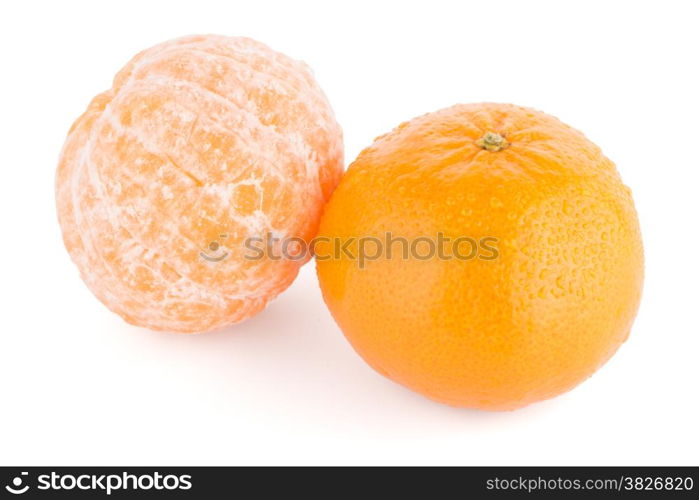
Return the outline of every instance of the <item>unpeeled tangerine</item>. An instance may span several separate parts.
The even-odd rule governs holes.
[[[88,287],[109,308],[131,323],[159,330],[202,332],[238,322],[255,314],[292,282],[305,259],[245,259],[245,238],[273,234],[279,238],[299,237],[308,241],[315,235],[322,207],[339,181],[343,166],[342,134],[326,99],[307,66],[250,39],[208,35],[179,38],[138,53],[116,76],[111,89],[95,97],[84,114],[72,125],[61,155],[56,180],[58,214],[65,245]]]

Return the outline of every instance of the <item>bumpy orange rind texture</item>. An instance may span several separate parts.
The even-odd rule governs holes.
[[[319,234],[322,238],[383,237],[387,233],[410,240],[443,232],[445,237],[497,238],[498,258],[465,260],[400,258],[401,246],[395,248],[393,258],[381,257],[362,266],[343,254],[333,255],[329,245],[318,245],[317,269],[324,299],[343,332],[360,355],[380,373],[435,400],[454,406],[506,411],[561,394],[585,380],[607,360],[627,338],[639,303],[643,278],[643,253],[639,226],[630,190],[623,184],[613,163],[579,132],[544,113],[514,105],[486,103],[456,106],[417,118],[380,137],[353,162],[326,207]],[[505,149],[489,151],[482,140],[489,132],[505,139]]]
[[[313,238],[322,207],[342,175],[342,134],[326,99],[307,66],[250,39],[212,36],[188,36],[166,42],[138,54],[115,76],[113,88],[95,97],[84,114],[73,124],[62,152],[56,178],[57,208],[65,245],[88,287],[108,307],[131,323],[153,329],[181,332],[203,332],[243,320],[257,312],[292,282],[304,260],[245,259],[245,239],[270,233],[279,238]]]

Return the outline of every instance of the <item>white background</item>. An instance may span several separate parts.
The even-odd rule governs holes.
[[[490,465],[543,464],[699,464],[697,383],[699,379],[698,273],[699,157],[698,9],[693,2],[523,2],[507,1],[457,2],[284,2],[126,1],[113,2],[4,2],[0,8],[1,73],[0,86],[1,189],[0,464],[85,464],[467,464]],[[312,65],[344,128],[348,163],[376,136],[417,115],[461,102],[508,101],[541,109],[582,130],[613,159],[635,196],[646,248],[646,281],[642,306],[630,338],[613,359],[587,382],[563,396],[513,412],[493,413],[455,409],[433,403],[375,374],[350,348],[323,305],[312,264],[307,265],[291,288],[257,317],[223,332],[195,336],[155,333],[129,326],[106,309],[87,291],[63,247],[55,215],[53,185],[56,160],[69,126],[94,95],[110,86],[113,75],[135,52],[170,38],[195,32],[250,36]]]

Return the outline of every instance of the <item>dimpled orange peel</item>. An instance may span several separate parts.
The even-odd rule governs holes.
[[[424,249],[403,259],[401,246],[394,246],[392,259],[385,253],[361,266],[352,254],[334,253],[327,243],[317,245],[317,269],[323,296],[333,316],[355,349],[376,371],[432,399],[455,406],[493,410],[510,410],[566,392],[594,373],[627,338],[639,303],[643,278],[643,250],[637,217],[630,190],[623,184],[613,163],[579,132],[543,112],[507,104],[481,104],[459,105],[413,119],[378,139],[353,162],[329,202],[322,217],[319,237],[346,241],[351,237],[372,236],[383,241],[385,233],[411,241],[442,232],[444,238],[468,237],[477,243],[488,237],[495,251],[455,251],[425,259]]]
[[[208,35],[173,39],[137,54],[116,76],[111,89],[95,97],[84,114],[73,124],[62,152],[56,178],[57,208],[65,245],[88,287],[108,307],[130,323],[158,330],[201,332],[238,322],[256,313],[292,282],[304,260],[246,259],[245,238],[273,234],[280,238],[313,238],[322,208],[342,174],[342,136],[329,105],[307,66],[250,39]]]

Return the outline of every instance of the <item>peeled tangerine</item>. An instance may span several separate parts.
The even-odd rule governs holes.
[[[450,405],[493,410],[513,409],[561,394],[587,378],[608,359],[627,338],[638,306],[643,278],[643,251],[637,217],[630,191],[622,182],[613,163],[579,132],[545,113],[513,105],[487,103],[456,106],[419,117],[378,138],[349,168],[327,206],[321,222],[319,242],[328,238],[343,241],[359,235],[395,242],[378,253],[375,245],[367,245],[365,267],[342,252],[339,259],[327,258],[331,248],[316,247],[318,274],[326,303],[353,346],[380,373],[431,398]],[[434,245],[416,245],[406,257],[399,239],[414,243],[429,237]],[[435,252],[440,232],[444,246]]]
[[[88,287],[105,305],[131,323],[159,330],[203,332],[251,317],[292,282],[305,259],[257,258],[245,248],[246,237],[313,238],[322,208],[341,176],[343,151],[341,131],[327,101],[307,66],[250,39],[218,36],[188,36],[163,43],[138,54],[116,75],[112,88],[94,98],[83,115],[72,126],[62,152],[56,178],[58,214],[65,244]]]

